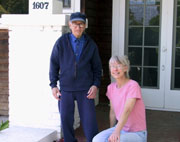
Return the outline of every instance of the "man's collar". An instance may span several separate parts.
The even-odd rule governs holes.
[[[71,32],[71,37],[73,42],[75,42],[77,39]],[[84,34],[82,34],[82,36],[77,40],[81,40],[79,41],[84,40]]]

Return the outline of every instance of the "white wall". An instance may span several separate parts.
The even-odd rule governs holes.
[[[49,85],[49,65],[50,55],[54,44],[57,38],[61,36],[63,31],[62,29],[67,28],[67,24],[69,16],[63,15],[34,16],[30,15],[2,15],[1,23],[3,27],[7,27],[9,30],[9,114],[10,126],[14,125],[23,126],[43,128],[50,128],[56,130],[60,133],[60,118],[58,110],[57,102],[54,98],[51,93],[51,89]],[[79,116],[77,110],[76,110],[74,127],[77,128],[79,125]]]
[[[62,32],[45,31],[41,31],[35,28],[19,27],[12,27],[9,36],[10,36],[9,41],[9,89],[10,87],[9,94],[9,114],[10,124],[15,125],[22,125],[36,127],[57,127],[60,125],[59,120],[59,116],[57,106],[57,101],[52,97],[50,88],[48,85],[49,81],[48,76],[49,59],[53,43]]]

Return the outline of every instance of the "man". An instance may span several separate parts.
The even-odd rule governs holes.
[[[64,137],[64,142],[77,142],[74,135],[73,122],[74,124],[74,101],[77,101],[80,118],[87,141],[87,142],[91,142],[93,137],[98,133],[94,101],[98,88],[100,85],[101,73],[102,67],[97,47],[95,43],[88,35],[84,33],[86,26],[86,16],[80,12],[76,12],[71,14],[70,18],[69,25],[71,32],[63,35],[57,40],[53,48],[50,61],[50,85],[52,89],[52,93],[55,98],[59,101],[59,107],[61,115],[61,120]],[[57,81],[60,80],[60,92],[57,86]]]

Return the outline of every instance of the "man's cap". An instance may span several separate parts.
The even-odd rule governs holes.
[[[71,22],[76,21],[81,21],[85,23],[86,23],[86,15],[79,12],[74,12],[76,13],[72,13],[70,17],[70,20]]]

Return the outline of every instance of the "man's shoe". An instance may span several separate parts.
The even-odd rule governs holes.
[[[64,139],[62,138],[57,141],[58,142],[64,142]]]

